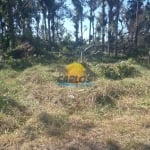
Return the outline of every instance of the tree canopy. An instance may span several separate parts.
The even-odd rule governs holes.
[[[63,49],[65,47],[69,50],[73,49],[68,45],[72,43],[72,47],[76,48],[83,45],[96,43],[100,45],[100,49],[109,53],[109,54],[113,53],[117,57],[119,51],[136,54],[139,50],[143,49],[150,50],[150,4],[149,0],[130,0],[126,1],[122,0],[71,0],[72,5],[68,5],[67,0],[0,0],[0,52],[2,53],[10,51],[17,47],[21,42],[28,41],[34,45],[36,50],[37,51],[41,50],[39,46],[44,49],[48,51]],[[70,20],[74,25],[74,34],[70,34],[67,27],[63,26],[66,19]],[[89,36],[85,40],[84,32],[84,28],[88,29]],[[84,20],[88,20],[90,24],[85,27],[84,24]],[[64,44],[66,40],[68,44]]]

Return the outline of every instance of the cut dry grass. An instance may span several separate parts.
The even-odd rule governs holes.
[[[122,80],[109,80],[99,77],[91,87],[79,87],[75,88],[58,86],[56,83],[56,79],[59,75],[56,65],[46,66],[38,65],[19,72],[12,70],[1,70],[0,73],[0,130],[0,150],[17,150],[15,149],[24,150],[38,149],[41,150],[46,149],[59,150],[57,149],[66,150],[77,150],[75,149],[84,150],[118,150],[145,150],[150,148],[149,136],[150,134],[150,87],[150,70],[147,69],[138,65],[134,66],[140,71],[141,75],[133,78],[126,78]],[[96,66],[91,65],[92,69],[96,71]]]

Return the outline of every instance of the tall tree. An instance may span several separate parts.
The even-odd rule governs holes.
[[[14,25],[14,18],[13,13],[14,15],[13,9],[15,5],[15,0],[8,0],[7,7],[7,16],[8,24],[9,38],[9,48],[11,49],[15,47],[15,40]]]
[[[99,6],[100,1],[98,0],[88,0],[86,1],[89,8],[89,11],[90,13],[88,17],[89,19],[89,42],[90,44],[92,39],[94,42],[95,35],[94,30],[95,32],[94,20],[95,22],[95,11]]]
[[[108,24],[108,46],[109,56],[112,49],[113,50],[114,50],[116,58],[118,54],[117,46],[118,42],[118,27],[119,17],[121,5],[122,5],[124,0],[107,0],[108,5],[109,9],[108,14],[108,21],[109,19]]]
[[[114,13],[115,15],[115,21],[114,19],[115,23],[115,39],[114,43],[115,57],[119,56],[118,55],[118,46],[117,48],[118,44],[118,29],[119,17],[121,5],[123,4],[123,0],[116,0],[115,9]]]
[[[142,8],[144,0],[129,0],[128,3],[128,9],[126,15],[128,22],[128,29],[131,36],[131,40],[134,47],[136,49],[138,45],[138,41],[139,25],[139,19],[143,13],[143,8]]]
[[[105,31],[106,23],[107,23],[105,9],[106,5],[105,4],[105,0],[102,0],[102,51],[104,51],[105,45]]]
[[[97,18],[97,26],[96,31],[99,35],[98,34],[98,39],[101,39],[102,47],[102,51],[106,50],[105,49],[105,33],[106,35],[105,31],[107,23],[107,16],[105,8],[106,6],[106,0],[102,0],[101,3],[102,10],[101,11],[99,14],[99,16]]]
[[[41,9],[43,21],[42,19],[43,24],[42,22],[43,26],[42,24],[43,32],[43,36],[46,41],[47,39],[47,8],[46,4],[44,0],[40,0],[40,1],[41,8],[40,6]],[[49,40],[50,38],[50,32],[49,34]]]
[[[35,8],[34,9],[34,18],[36,22],[36,27],[35,25],[36,33],[37,38],[39,38],[40,22],[41,17],[40,12],[41,14],[40,9],[40,4],[38,0],[35,0],[34,3]]]
[[[107,0],[109,8],[108,15],[108,46],[109,56],[112,48],[113,50],[113,46],[112,43],[114,40],[114,34],[113,36],[114,27],[113,14],[114,16],[113,12],[113,8],[115,4],[115,0]]]
[[[5,14],[6,16],[6,11],[7,1],[0,1],[0,32],[1,30],[0,35],[0,50],[2,48],[3,49],[5,45],[4,43],[4,39],[6,31],[6,18]]]
[[[81,39],[83,39],[83,16],[84,18],[83,12],[84,0],[72,0],[72,4],[73,4],[75,9],[73,10],[75,10],[75,14],[73,16],[73,21],[75,25],[74,24],[75,30],[76,43],[78,43],[79,37],[79,25],[80,27],[80,31]],[[80,26],[79,24],[80,22]]]
[[[58,1],[54,0],[41,0],[41,2],[39,3],[41,3],[43,15],[45,27],[45,34],[46,32],[46,25],[47,27],[46,19],[47,17],[48,27],[48,34],[50,44],[52,41],[54,44],[55,40],[56,24],[57,18],[56,20],[57,16],[57,11],[63,6],[64,2],[63,0]]]

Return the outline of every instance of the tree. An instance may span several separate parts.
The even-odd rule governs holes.
[[[56,2],[55,0],[41,0],[40,3],[42,7],[43,19],[44,19],[45,33],[46,35],[47,29],[47,23],[48,21],[48,37],[50,44],[51,42],[53,43],[55,42],[55,38],[56,32],[55,34],[56,29],[57,11],[59,11],[59,10],[63,5],[65,1],[61,0]],[[47,17],[47,21],[46,20]]]
[[[14,48],[15,46],[15,42],[14,27],[14,22],[13,13],[13,9],[15,1],[9,0],[8,0],[8,4],[7,8],[8,18],[7,17],[8,21],[9,35],[9,45],[10,49]]]
[[[106,50],[105,49],[105,33],[106,35],[105,31],[107,23],[107,16],[105,8],[106,6],[106,1],[104,0],[101,1],[102,10],[99,14],[99,16],[97,18],[97,23],[96,32],[99,34],[98,37],[99,40],[102,39],[102,51]]]
[[[42,25],[43,28],[41,29],[44,29],[43,32],[44,33],[43,36],[46,41],[47,39],[47,34],[46,36],[47,30],[47,19],[46,21],[47,17],[47,7],[44,0],[40,0],[40,2],[41,8],[40,6],[43,17],[43,27]],[[49,34],[49,40],[51,36],[50,35],[50,31]]]
[[[7,1],[0,1],[0,32],[1,30],[0,35],[1,35],[0,38],[1,38],[0,43],[1,44],[0,48],[2,48],[3,49],[5,45],[4,43],[4,39],[6,31],[6,9]]]
[[[119,16],[120,4],[120,0],[107,0],[108,6],[109,6],[108,19],[109,20],[108,25],[108,48],[109,54],[110,56],[111,49],[115,49],[115,56],[117,56],[117,44],[118,28],[118,22]]]
[[[115,41],[114,45],[115,53],[115,57],[119,56],[118,55],[118,46],[117,48],[118,44],[118,25],[120,10],[121,6],[123,2],[123,0],[116,0],[115,9],[115,13],[114,11],[115,15],[115,39],[114,43]]]
[[[143,13],[142,14],[140,18],[139,16],[138,23],[138,43],[137,47],[141,46],[146,49],[148,49],[149,45],[150,46],[149,42],[150,44],[150,4],[148,1],[143,8],[141,9],[143,9]]]
[[[127,22],[128,26],[129,33],[131,36],[130,35],[132,43],[132,44],[135,50],[136,48],[137,50],[138,42],[139,26],[140,22],[139,21],[141,17],[143,14],[143,8],[142,8],[144,0],[129,0],[128,3],[128,9],[126,15],[128,23]]]
[[[89,42],[90,44],[92,39],[94,42],[95,32],[94,34],[95,28],[94,24],[95,18],[95,13],[94,15],[95,10],[99,7],[100,1],[98,0],[88,0],[86,1],[89,8],[90,13],[88,17],[89,21]]]
[[[150,48],[150,3],[148,0],[145,7],[145,23],[144,21],[145,27],[145,28],[144,32],[145,30],[144,34],[145,32],[144,36],[145,34],[144,40],[146,44],[145,44],[147,49]]]
[[[40,22],[41,16],[40,15],[41,11],[40,13],[40,4],[38,0],[35,0],[34,3],[35,8],[34,9],[34,16],[36,23],[36,28],[35,26],[36,30],[36,35],[38,39],[39,37]]]
[[[76,43],[78,44],[79,36],[79,21],[80,23],[80,30],[81,40],[83,40],[83,20],[84,16],[83,12],[84,0],[72,0],[72,2],[74,6],[75,10],[74,8],[75,12],[75,14],[73,16],[73,21],[75,25],[74,24],[75,30]]]
[[[105,45],[105,29],[107,22],[106,17],[105,8],[106,4],[105,6],[105,0],[102,0],[102,51],[104,51]]]

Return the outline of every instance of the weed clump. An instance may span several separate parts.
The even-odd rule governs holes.
[[[133,77],[138,74],[138,72],[134,66],[126,63],[124,61],[123,63],[113,64],[106,64],[101,66],[101,74],[105,77],[111,79],[117,80],[118,79],[122,79],[128,77]]]

